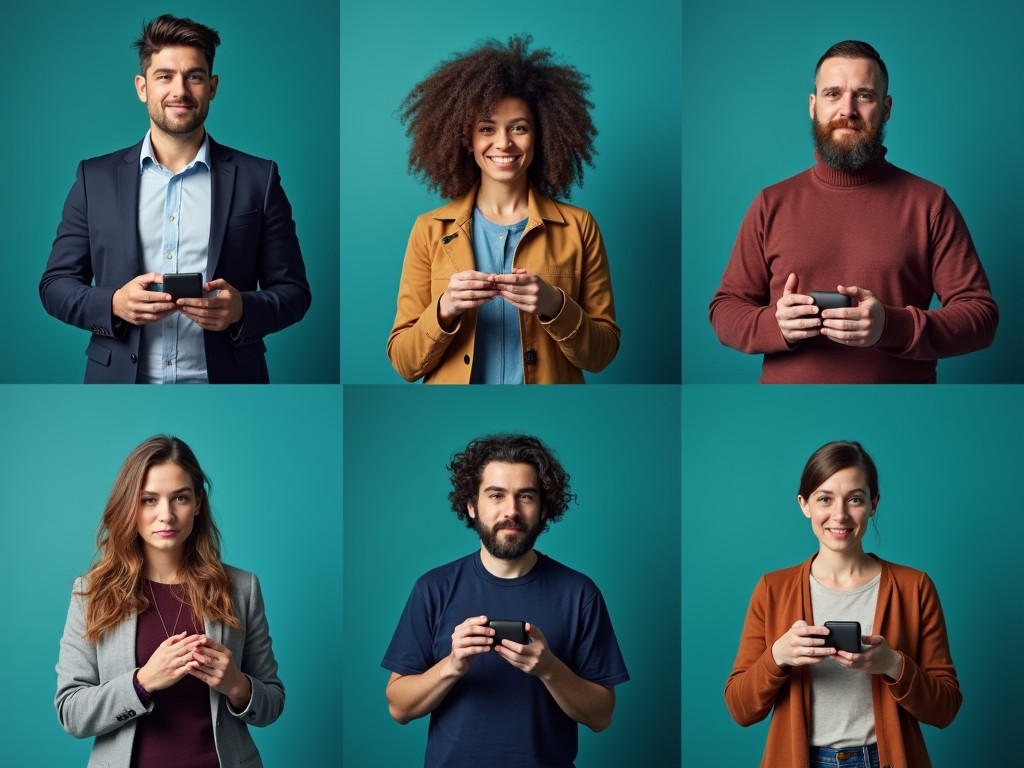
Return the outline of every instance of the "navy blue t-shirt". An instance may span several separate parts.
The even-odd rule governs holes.
[[[504,580],[485,571],[478,552],[426,573],[415,584],[381,665],[401,675],[422,673],[451,653],[451,636],[456,626],[471,617],[485,615],[490,619],[523,620],[539,627],[553,653],[581,678],[608,687],[629,679],[603,598],[591,579],[539,553],[536,565],[523,577]],[[431,715],[424,766],[431,768],[482,766],[489,768],[571,768],[578,751],[578,724],[563,713],[540,680],[517,669],[492,651],[474,657],[468,672],[457,681]]]

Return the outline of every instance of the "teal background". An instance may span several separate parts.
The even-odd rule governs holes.
[[[616,687],[617,703],[611,727],[598,735],[580,726],[579,767],[670,766],[679,762],[679,629],[680,615],[678,466],[679,387],[419,388],[345,386],[345,614],[344,765],[350,768],[423,765],[428,717],[400,727],[388,714],[384,691],[389,672],[379,666],[415,580],[426,571],[478,550],[480,538],[451,512],[446,498],[451,486],[445,464],[473,438],[495,431],[522,431],[538,435],[556,452],[570,476],[579,503],[538,540],[537,549],[592,578],[604,594],[631,680]]]
[[[291,203],[314,303],[302,322],[267,338],[269,375],[274,383],[335,383],[339,381],[339,148],[338,5],[307,0],[284,3],[258,0],[244,4],[187,0],[169,5],[151,0],[111,0],[98,5],[62,1],[22,4],[5,15],[5,52],[19,75],[8,78],[5,88],[5,117],[0,133],[5,149],[4,182],[0,187],[0,227],[5,265],[0,285],[0,300],[9,326],[16,321],[18,331],[8,334],[0,370],[0,383],[80,383],[84,377],[89,332],[62,323],[44,312],[37,290],[78,162],[140,142],[149,125],[145,108],[136,95],[133,78],[139,71],[137,54],[131,47],[145,21],[167,12],[191,17],[218,30],[222,39],[213,66],[221,81],[206,123],[211,135],[221,143],[278,162],[284,189]]]
[[[161,431],[176,434],[190,444],[213,483],[210,502],[222,533],[224,562],[255,572],[261,580],[275,653],[286,690],[286,709],[277,723],[251,731],[267,766],[323,766],[340,751],[339,707],[341,682],[341,411],[339,387],[185,387],[162,390],[160,399],[148,388],[6,385],[0,389],[0,423],[4,424],[0,484],[3,489],[6,550],[0,564],[5,630],[0,637],[0,655],[8,660],[0,706],[0,721],[7,723],[4,766],[85,766],[93,739],[77,740],[61,730],[52,701],[56,688],[55,665],[74,578],[87,570],[95,551],[95,532],[114,478],[127,453],[146,438]]]
[[[817,551],[818,543],[794,499],[804,463],[815,449],[833,439],[861,441],[879,467],[881,499],[876,517],[880,540],[869,530],[864,547],[886,559],[927,571],[937,587],[944,610],[951,649],[964,700],[956,720],[944,730],[922,725],[934,768],[999,765],[1018,726],[1019,708],[1013,700],[1024,682],[1014,640],[1024,631],[1017,523],[1020,513],[1020,436],[1023,425],[1019,387],[834,387],[756,388],[732,386],[683,388],[682,485],[685,494],[682,551],[683,612],[682,727],[684,766],[757,766],[766,740],[768,721],[743,729],[731,719],[722,694],[736,654],[746,609],[757,580],[763,573],[799,563]]]
[[[558,57],[589,76],[597,135],[595,167],[586,169],[584,187],[574,190],[571,202],[590,211],[599,223],[609,257],[622,345],[615,360],[600,374],[586,374],[588,381],[606,383],[678,383],[680,379],[680,191],[681,5],[675,0],[637,0],[625,4],[606,0],[553,2],[526,0],[505,7],[476,7],[452,0],[425,3],[405,0],[383,4],[341,0],[342,140],[343,382],[357,384],[404,383],[386,357],[386,342],[394,320],[401,267],[414,218],[446,202],[406,173],[409,142],[398,119],[398,107],[410,89],[443,60],[492,36],[504,40],[516,33],[533,34],[535,46],[551,48]]]
[[[850,38],[866,40],[877,48],[888,67],[893,108],[886,139],[890,162],[945,187],[966,220],[999,304],[1001,319],[997,337],[990,349],[938,363],[940,383],[1000,383],[1024,381],[1024,360],[1019,353],[1019,339],[1024,331],[1024,305],[1014,298],[1024,276],[1019,243],[1020,176],[1024,171],[1024,158],[1017,144],[1017,128],[1024,119],[1024,101],[1006,95],[1006,82],[1020,70],[1019,45],[1024,13],[1021,5],[987,0],[966,4],[952,0],[894,0],[882,6],[830,8],[812,0],[768,4],[745,0],[723,0],[713,3],[683,3],[683,242],[684,264],[683,317],[683,381],[688,384],[757,382],[762,358],[733,350],[719,344],[708,319],[708,307],[729,257],[743,215],[759,191],[814,164],[807,107],[816,60],[833,43]]]

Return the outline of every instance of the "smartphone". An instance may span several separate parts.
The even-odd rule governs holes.
[[[164,273],[163,278],[163,292],[170,294],[175,302],[178,298],[203,298],[203,282],[201,273]]]
[[[814,299],[814,304],[821,310],[852,307],[852,301],[851,297],[835,291],[810,291],[806,294]]]
[[[513,642],[521,644],[528,644],[529,638],[526,632],[524,621],[506,620],[490,620],[487,626],[495,630],[494,641],[494,645],[499,645],[502,639],[508,639]]]
[[[824,627],[830,629],[830,634],[824,638],[825,646],[854,653],[860,653],[862,649],[861,642],[861,627],[859,621],[825,621]]]

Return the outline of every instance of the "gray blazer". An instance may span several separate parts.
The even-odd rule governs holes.
[[[128,768],[131,759],[136,720],[152,711],[154,704],[141,702],[133,686],[137,616],[133,615],[103,635],[97,646],[85,640],[85,599],[74,593],[69,609],[56,668],[58,684],[54,703],[63,729],[77,738],[96,737],[87,768]],[[232,650],[234,663],[251,679],[253,697],[242,712],[234,711],[226,697],[210,688],[210,706],[217,752],[222,768],[262,768],[263,763],[248,730],[249,725],[264,726],[274,722],[281,714],[284,704],[284,688],[277,675],[278,666],[274,656],[259,583],[254,574],[226,566],[231,580],[232,602],[243,628],[239,630],[206,621],[205,634]],[[73,591],[80,591],[82,582],[79,578]]]

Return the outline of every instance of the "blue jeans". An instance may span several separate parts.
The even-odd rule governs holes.
[[[879,768],[879,758],[876,744],[838,749],[823,747],[810,747],[810,768],[873,768]]]

